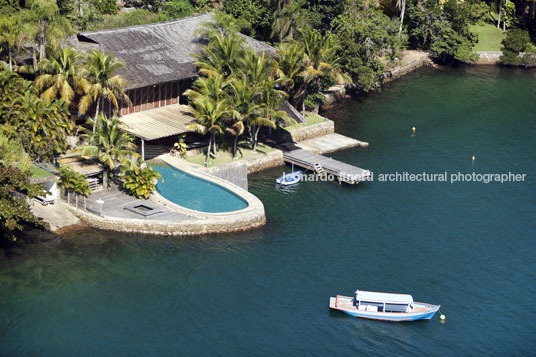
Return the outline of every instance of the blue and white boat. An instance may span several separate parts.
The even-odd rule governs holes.
[[[357,290],[354,297],[342,296],[330,297],[330,308],[341,311],[352,316],[371,319],[389,321],[412,321],[424,319],[430,320],[439,309],[441,305],[435,305],[424,303],[414,302],[411,295],[363,291]]]
[[[285,186],[292,185],[297,183],[301,180],[302,174],[302,170],[297,170],[299,171],[294,171],[290,173],[285,174],[276,179],[276,183],[280,185]]]

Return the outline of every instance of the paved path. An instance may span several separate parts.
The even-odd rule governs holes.
[[[367,147],[368,143],[364,142],[348,137],[341,135],[342,134],[333,133],[302,141],[298,142],[296,145],[303,149],[319,154],[327,153],[359,146],[363,147]]]
[[[68,210],[60,201],[50,205],[44,206],[39,203],[34,201],[31,206],[31,211],[38,217],[42,218],[45,222],[49,223],[50,230],[55,233],[61,233],[67,231],[88,228],[85,224]]]

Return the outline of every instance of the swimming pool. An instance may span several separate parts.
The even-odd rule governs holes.
[[[156,187],[157,192],[170,201],[186,208],[203,212],[214,213],[227,212],[240,210],[248,207],[248,203],[236,194],[217,184],[189,174],[185,172],[165,164],[159,164],[151,166],[160,173],[164,181],[159,181]]]

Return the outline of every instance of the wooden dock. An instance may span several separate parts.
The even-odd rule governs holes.
[[[283,151],[284,161],[295,165],[305,169],[310,170],[320,176],[328,177],[330,176],[339,183],[358,184],[359,182],[368,180],[371,175],[370,171],[351,165],[305,150],[293,145],[292,147],[287,147],[287,151]]]

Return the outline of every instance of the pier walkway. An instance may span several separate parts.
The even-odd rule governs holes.
[[[285,144],[280,145],[283,150],[284,161],[314,172],[320,176],[332,175],[339,183],[357,184],[370,178],[370,171],[329,158],[303,149],[293,144]]]

